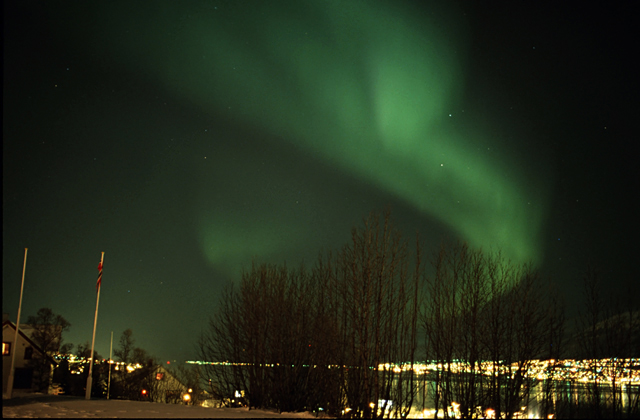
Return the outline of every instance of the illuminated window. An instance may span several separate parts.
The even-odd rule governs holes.
[[[10,355],[11,345],[11,343],[9,342],[3,342],[2,352],[3,356],[6,356]]]
[[[27,347],[26,349],[25,347],[24,358],[26,360],[30,360],[32,359],[33,351],[33,347]]]
[[[156,373],[156,380],[163,380],[164,376],[164,373]]]

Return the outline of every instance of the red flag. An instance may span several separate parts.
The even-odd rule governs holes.
[[[101,285],[102,275],[102,269],[103,265],[101,261],[98,266],[99,274],[96,285],[96,291],[98,291]]]

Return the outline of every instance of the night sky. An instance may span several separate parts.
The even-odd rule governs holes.
[[[411,239],[418,230],[426,251],[431,251],[444,239],[465,240],[474,247],[498,249],[514,262],[533,261],[565,294],[570,314],[579,304],[581,276],[589,264],[599,269],[605,285],[621,293],[638,283],[637,247],[639,102],[638,97],[637,34],[633,2],[544,6],[516,1],[489,7],[484,2],[358,1],[14,1],[4,2],[3,135],[3,311],[16,321],[24,248],[29,247],[21,320],[48,306],[72,323],[64,341],[80,344],[91,340],[95,302],[95,285],[101,252],[106,252],[95,350],[107,357],[111,330],[115,343],[123,330],[131,327],[137,344],[162,360],[194,360],[196,339],[215,309],[223,286],[237,280],[252,261],[312,265],[321,250],[338,249],[369,211],[390,208],[396,225]]]

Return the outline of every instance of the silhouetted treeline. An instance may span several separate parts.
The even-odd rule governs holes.
[[[444,244],[424,264],[418,239],[414,248],[392,227],[389,212],[382,217],[372,213],[361,228],[352,230],[351,241],[337,253],[321,256],[312,268],[289,268],[283,265],[255,264],[243,276],[239,285],[231,285],[223,294],[221,303],[199,341],[199,359],[219,363],[208,365],[200,372],[214,397],[224,402],[289,411],[312,411],[338,417],[405,417],[413,407],[419,410],[435,407],[434,416],[474,418],[490,415],[505,418],[522,417],[524,407],[535,406],[539,416],[572,417],[629,417],[638,416],[638,386],[621,386],[620,379],[631,366],[625,359],[616,359],[611,368],[590,367],[597,380],[578,386],[575,380],[554,380],[561,371],[560,361],[566,354],[564,302],[549,280],[543,279],[531,264],[514,264],[497,253],[471,249],[465,244]],[[577,340],[586,354],[602,357],[631,357],[637,344],[637,305],[630,299],[626,311],[616,317],[622,304],[604,305],[589,273],[585,285],[585,311]],[[536,359],[549,360],[543,380],[529,374]],[[417,374],[414,370],[414,360],[425,360],[438,368]],[[614,369],[617,373],[612,384],[602,385]]]
[[[381,222],[377,215],[369,216],[363,228],[352,230],[352,241],[335,255],[321,257],[312,270],[254,264],[249,272],[244,273],[239,288],[229,287],[222,300],[222,307],[211,320],[209,328],[200,341],[200,356],[203,360],[228,361],[232,366],[209,366],[205,377],[214,378],[212,390],[221,399],[233,396],[236,390],[243,390],[250,407],[273,407],[283,411],[321,410],[333,416],[373,417],[382,413],[398,416],[407,414],[415,394],[415,376],[411,365],[416,358],[420,270],[420,257],[417,249],[410,258],[408,245],[391,226],[388,213]]]

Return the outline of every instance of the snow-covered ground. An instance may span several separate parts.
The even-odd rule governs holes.
[[[3,405],[2,412],[3,418],[145,418],[315,418],[311,413],[280,413],[261,410],[249,410],[242,408],[207,408],[181,405],[122,400],[86,400],[78,397],[37,395],[21,396],[10,399],[3,399]]]

